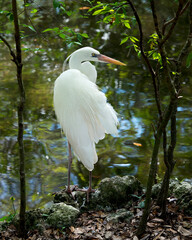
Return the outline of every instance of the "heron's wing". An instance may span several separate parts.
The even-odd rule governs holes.
[[[106,102],[106,98],[104,94],[98,90],[97,86],[92,82],[83,74],[79,71],[74,69],[70,69],[62,73],[57,79],[55,83],[54,94],[54,105],[56,114],[61,126],[65,133],[74,151],[77,156],[82,162],[88,170],[93,171],[94,165],[97,161],[97,156],[95,148],[95,141],[96,143],[101,139],[105,137],[105,133],[117,134],[117,130],[116,126],[118,122],[116,114],[114,110],[111,105]]]

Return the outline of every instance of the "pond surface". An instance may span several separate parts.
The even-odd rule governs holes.
[[[51,194],[63,188],[67,183],[67,169],[68,165],[67,150],[67,141],[56,120],[53,107],[53,93],[54,81],[62,71],[62,63],[67,56],[79,46],[66,47],[61,39],[50,34],[41,34],[42,30],[50,26],[56,26],[67,22],[70,26],[78,28],[80,32],[87,33],[90,38],[83,41],[81,46],[91,46],[97,49],[102,53],[126,63],[127,67],[109,65],[100,63],[96,65],[98,76],[97,85],[104,92],[118,114],[119,122],[119,137],[109,135],[97,144],[98,161],[93,172],[93,185],[96,186],[100,180],[106,177],[129,175],[135,175],[145,185],[147,180],[154,139],[152,124],[156,123],[157,112],[155,104],[152,82],[141,60],[137,58],[134,50],[126,49],[124,45],[120,46],[120,42],[122,38],[121,29],[116,28],[111,29],[109,25],[97,24],[94,17],[84,19],[78,16],[78,6],[71,4],[74,14],[70,21],[56,14],[54,10],[50,11],[51,6],[46,6],[42,0],[42,5],[35,5],[38,10],[38,20],[34,20],[39,34],[29,31],[23,47],[28,48],[23,55],[24,68],[23,77],[26,93],[26,105],[24,115],[24,136],[26,167],[27,195],[27,209],[44,206],[52,200]],[[0,154],[0,215],[2,216],[13,210],[10,197],[14,196],[16,209],[19,202],[19,166],[17,136],[17,113],[18,89],[14,63],[10,61],[10,56],[6,47],[0,42]],[[177,119],[178,127],[177,147],[175,153],[176,166],[173,173],[173,177],[192,182],[192,130],[192,109],[191,105],[192,101],[192,69],[186,69],[183,78],[182,98],[179,103]],[[72,183],[84,187],[88,187],[88,171],[74,158],[72,169]],[[161,149],[159,156],[158,178],[162,178],[165,170],[163,162],[163,154]],[[144,30],[147,34],[153,31],[150,25]],[[183,28],[179,39],[182,39]],[[167,90],[165,86],[165,96]],[[24,17],[21,21],[25,21]]]

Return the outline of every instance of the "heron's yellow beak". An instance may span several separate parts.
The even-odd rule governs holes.
[[[112,58],[108,57],[104,55],[99,54],[101,55],[98,56],[98,60],[103,62],[110,63],[118,65],[126,66],[127,65],[119,61]]]

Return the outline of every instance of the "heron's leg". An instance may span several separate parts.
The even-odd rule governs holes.
[[[87,190],[87,202],[89,202],[89,195],[91,192],[95,192],[94,188],[93,190],[92,187],[92,171],[89,171],[89,188]]]
[[[71,145],[68,140],[68,183],[67,187],[66,192],[71,193],[70,184],[70,175],[71,171],[72,159],[72,154]]]
[[[95,192],[95,189],[92,189],[92,171],[89,171],[89,185],[88,189],[81,189],[77,188],[76,191],[86,192],[87,196],[87,202],[89,202],[89,195],[91,192]]]

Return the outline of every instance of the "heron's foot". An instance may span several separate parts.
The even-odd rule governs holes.
[[[76,191],[86,192],[87,196],[87,202],[89,202],[89,199],[90,193],[97,191],[96,190],[91,188],[90,186],[88,189],[81,189],[77,188]]]
[[[77,185],[69,185],[71,186],[66,186],[65,192],[70,195],[71,195],[74,200],[74,196],[73,192],[76,191],[77,191],[78,187]]]

